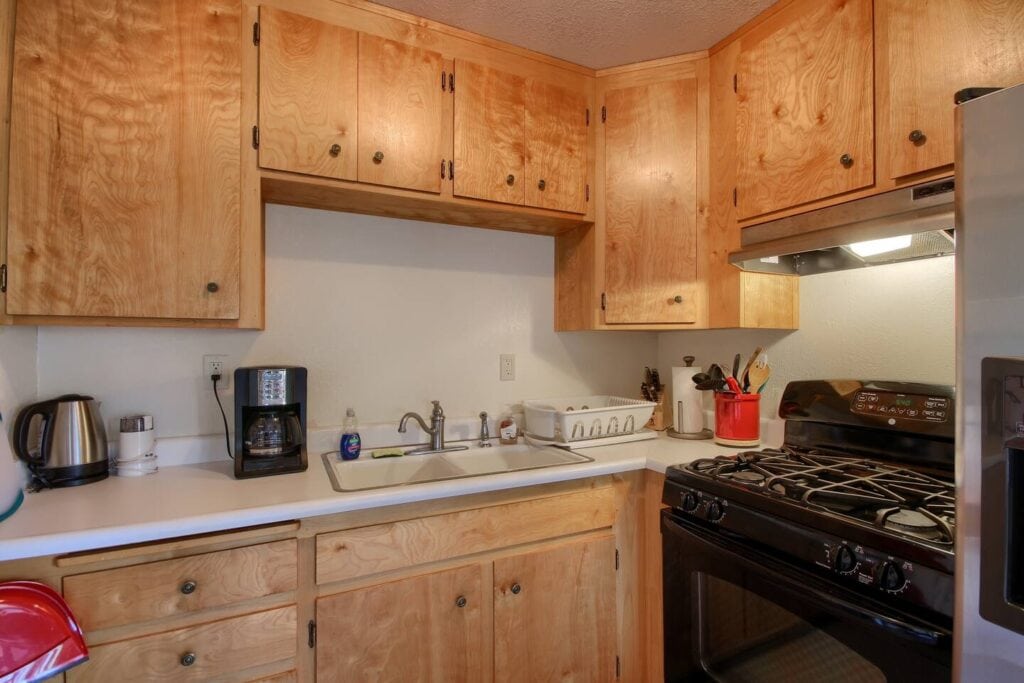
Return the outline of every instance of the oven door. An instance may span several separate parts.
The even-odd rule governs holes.
[[[879,682],[949,681],[951,677],[951,634],[949,630],[915,619],[745,544],[734,538],[663,510],[662,517],[664,604],[665,680],[774,683]]]

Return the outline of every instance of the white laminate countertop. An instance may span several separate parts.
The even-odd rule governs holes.
[[[163,468],[155,474],[141,477],[110,477],[102,482],[26,495],[24,505],[10,518],[0,523],[0,561],[96,549],[363,509],[584,478],[646,468],[664,473],[667,466],[736,451],[709,441],[683,441],[662,436],[644,441],[582,449],[594,462],[356,492],[334,492],[319,455],[310,455],[307,472],[243,480],[234,479],[230,460]]]

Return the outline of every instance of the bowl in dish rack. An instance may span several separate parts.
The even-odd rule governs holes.
[[[613,396],[583,396],[565,398],[528,400],[523,402],[526,422],[525,429],[528,435],[541,439],[567,443],[575,441],[630,434],[640,431],[650,418],[657,403]]]

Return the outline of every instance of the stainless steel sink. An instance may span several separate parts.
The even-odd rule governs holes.
[[[590,462],[594,459],[573,452],[549,446],[535,446],[527,444],[471,448],[455,452],[414,455],[373,459],[366,455],[354,461],[340,461],[337,451],[323,453],[322,458],[335,491],[349,492],[408,485],[413,484]]]

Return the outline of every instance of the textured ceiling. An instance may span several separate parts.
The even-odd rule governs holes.
[[[511,0],[374,0],[381,4],[540,52],[588,67],[598,69],[706,49],[767,7],[776,0]]]

